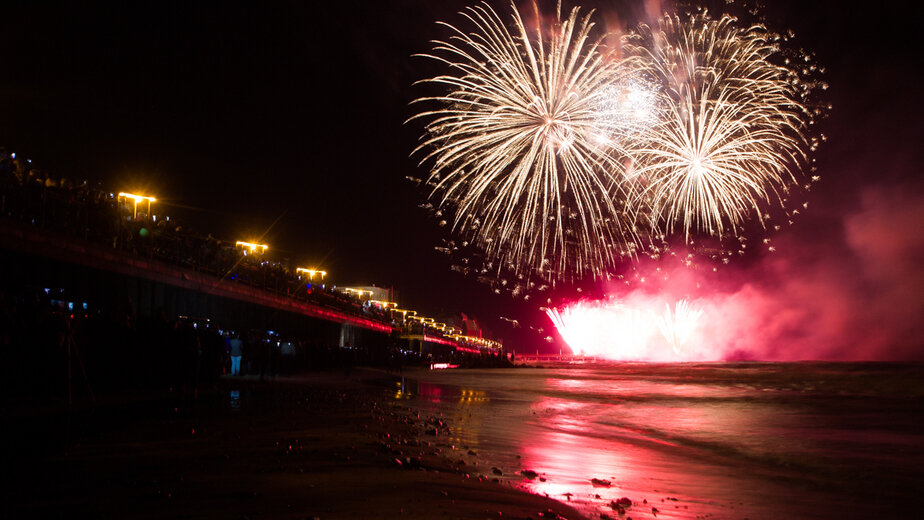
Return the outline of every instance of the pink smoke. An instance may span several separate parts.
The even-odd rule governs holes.
[[[679,261],[662,261],[656,266],[640,266],[640,276],[628,284],[613,284],[608,290],[610,300],[575,302],[558,309],[559,314],[574,313],[575,330],[562,323],[555,324],[572,349],[612,359],[631,359],[653,361],[709,361],[742,359],[777,361],[812,360],[924,360],[924,216],[924,196],[919,189],[875,188],[863,193],[858,209],[841,220],[833,231],[801,237],[791,235],[776,240],[774,250],[752,266],[718,265],[714,274],[711,268],[689,268]],[[659,334],[650,334],[640,341],[638,327],[614,325],[613,313],[605,310],[608,306],[634,309],[650,316],[683,299],[702,314],[689,338],[681,348],[672,348]]]

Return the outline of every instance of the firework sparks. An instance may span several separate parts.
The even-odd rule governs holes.
[[[514,4],[510,29],[490,6],[483,4],[461,12],[473,28],[469,33],[443,23],[455,34],[446,41],[436,42],[433,54],[424,55],[447,64],[454,73],[425,81],[449,91],[439,97],[425,97],[415,102],[436,103],[440,107],[414,116],[429,120],[424,138],[415,153],[427,152],[422,162],[433,161],[430,183],[441,208],[454,209],[453,229],[484,251],[487,258],[520,271],[538,272],[560,278],[570,275],[599,274],[636,239],[623,204],[628,197],[622,179],[622,156],[613,126],[645,119],[643,97],[633,91],[619,91],[612,81],[619,65],[602,46],[602,38],[593,38],[592,12],[582,16],[577,7],[563,20],[559,7],[556,24],[530,31]],[[601,114],[600,106],[616,104]]]
[[[675,354],[680,354],[683,346],[687,341],[695,329],[698,321],[703,311],[700,309],[695,309],[691,308],[686,300],[681,300],[676,303],[674,312],[672,313],[669,305],[665,304],[665,312],[658,320],[658,326],[664,338],[672,347]]]
[[[576,355],[600,357],[605,359],[624,360],[649,359],[647,351],[648,341],[655,329],[655,323],[651,314],[617,302],[598,302],[580,301],[567,306],[560,311],[556,309],[546,309],[547,314],[562,337]]]
[[[602,88],[597,107],[596,126],[610,142],[619,143],[618,148],[622,150],[628,148],[627,143],[640,138],[660,121],[663,109],[660,94],[660,87],[630,61],[620,65],[610,84]]]
[[[677,301],[672,312],[669,304],[664,303],[664,312],[659,312],[657,302],[635,301],[602,300],[598,301],[581,301],[567,305],[561,310],[556,308],[546,309],[546,313],[562,337],[576,355],[591,356],[614,360],[675,361],[693,359],[701,354],[683,352],[682,348],[696,330],[702,310],[693,308],[686,300]]]
[[[704,13],[684,18],[668,15],[659,20],[656,27],[643,26],[626,38],[624,49],[645,72],[660,82],[663,120],[654,125],[644,144],[631,152],[636,174],[647,182],[647,187],[639,193],[640,201],[650,205],[651,226],[665,226],[669,233],[680,227],[688,241],[695,231],[719,236],[729,229],[735,233],[752,214],[763,222],[762,207],[772,201],[782,205],[782,195],[798,180],[810,142],[804,136],[812,115],[802,101],[811,87],[800,79],[801,69],[784,65],[777,37],[761,26],[738,27],[734,18],[724,16],[716,21]]]
[[[414,152],[433,164],[428,182],[436,210],[459,236],[479,250],[487,270],[508,270],[521,279],[537,274],[543,280],[603,277],[617,262],[643,254],[666,235],[682,234],[688,246],[709,234],[721,241],[737,235],[752,218],[766,226],[773,206],[783,207],[800,186],[809,154],[819,143],[807,130],[821,112],[806,101],[823,84],[808,80],[817,70],[803,54],[797,64],[785,55],[784,39],[760,25],[742,26],[729,15],[714,19],[706,13],[664,16],[653,26],[643,25],[623,36],[621,58],[608,51],[594,33],[591,16],[574,9],[562,19],[560,5],[553,24],[540,22],[531,31],[513,3],[510,26],[486,3],[460,13],[473,27],[468,33],[447,24],[454,36],[436,43],[430,57],[448,66],[452,73],[425,80],[445,93],[414,102],[438,105],[413,117],[428,120],[422,142]]]

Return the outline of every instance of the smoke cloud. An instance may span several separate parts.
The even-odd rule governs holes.
[[[776,254],[768,255],[758,266],[740,273],[741,280],[760,280],[756,283],[744,283],[733,293],[714,295],[711,304],[714,314],[704,322],[703,331],[725,346],[726,358],[781,360],[907,360],[922,359],[924,331],[924,276],[921,268],[924,262],[924,197],[919,191],[893,187],[875,187],[861,193],[859,209],[842,219],[840,234],[835,233],[825,241],[810,236],[784,241]]]
[[[861,191],[857,208],[831,223],[830,229],[812,230],[811,226],[774,240],[775,252],[768,252],[758,261],[746,266],[720,265],[714,274],[711,267],[691,269],[678,262],[659,264],[660,270],[642,266],[636,280],[628,285],[613,284],[609,293],[615,297],[608,302],[581,302],[584,309],[616,303],[654,314],[684,298],[703,312],[692,335],[680,349],[669,349],[664,340],[649,341],[643,349],[634,344],[627,352],[618,337],[599,338],[614,359],[640,359],[656,361],[739,360],[795,361],[804,360],[858,361],[873,360],[924,360],[924,223],[924,193],[919,189],[880,186]],[[598,329],[612,336],[612,326],[601,325]]]

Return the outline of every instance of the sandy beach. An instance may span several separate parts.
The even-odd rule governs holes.
[[[161,393],[108,395],[90,407],[85,398],[76,400],[69,423],[61,408],[4,404],[2,415],[10,438],[3,445],[2,518],[459,518],[566,518],[679,520],[713,518],[748,519],[907,518],[916,511],[912,498],[920,482],[922,394],[920,365],[832,364],[663,365],[617,364],[578,368],[544,367],[432,371],[410,367],[399,373],[370,368],[312,373],[262,382],[256,376],[226,377],[196,397]]]
[[[21,432],[22,450],[10,449],[3,504],[4,518],[88,518],[440,518],[584,518],[562,503],[517,489],[496,479],[490,466],[466,446],[446,446],[436,440],[454,428],[444,418],[420,416],[391,398],[396,378],[382,371],[356,370],[346,378],[343,373],[323,373],[265,382],[242,378],[224,378],[215,389],[201,392],[197,399],[169,398],[106,405],[75,411],[68,428],[63,415],[18,417],[6,409],[6,417],[34,433]]]

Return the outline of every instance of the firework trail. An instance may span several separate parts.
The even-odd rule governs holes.
[[[664,338],[672,347],[675,354],[680,354],[684,345],[696,328],[699,319],[703,312],[701,309],[692,309],[686,300],[681,300],[676,303],[674,312],[672,313],[669,305],[665,303],[665,313],[658,320],[658,326]]]
[[[726,15],[714,21],[706,12],[683,17],[665,14],[654,27],[644,25],[626,37],[623,46],[629,61],[661,85],[662,120],[653,126],[644,144],[631,152],[636,175],[647,184],[636,204],[650,206],[650,225],[664,226],[669,234],[681,228],[687,241],[695,231],[721,236],[727,229],[735,233],[752,214],[762,220],[766,203],[779,202],[801,174],[810,142],[805,136],[813,115],[803,102],[812,86],[802,79],[803,69],[788,63],[781,55],[779,38],[761,26],[738,27],[735,19]]]
[[[432,161],[430,183],[440,207],[454,210],[453,228],[482,250],[489,261],[521,271],[543,273],[547,278],[600,273],[637,240],[624,205],[628,197],[623,177],[621,137],[645,127],[648,116],[639,104],[645,101],[611,80],[622,75],[620,65],[602,45],[603,36],[593,38],[592,12],[582,16],[577,7],[563,20],[559,4],[555,24],[530,31],[514,4],[510,29],[489,5],[482,4],[459,13],[473,26],[469,33],[444,23],[454,34],[449,40],[436,42],[432,54],[423,55],[447,64],[452,73],[424,81],[445,90],[443,95],[415,100],[439,106],[414,117],[428,119],[425,135],[415,153],[427,153],[421,162]]]

